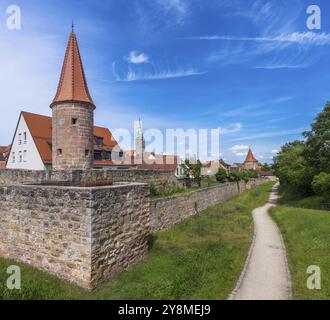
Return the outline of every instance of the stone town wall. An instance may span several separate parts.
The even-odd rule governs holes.
[[[200,190],[195,191],[189,194],[158,199],[151,201],[150,208],[150,224],[151,232],[155,232],[182,221],[191,216],[195,215],[211,206],[214,206],[246,190],[252,189],[266,181],[262,179],[256,179],[248,183],[242,182],[239,183],[239,188],[237,182],[223,184]]]
[[[0,185],[0,256],[18,260],[89,289],[94,288],[107,279],[146,256],[148,251],[148,236],[155,231],[160,230],[194,215],[210,206],[216,205],[237,194],[260,184],[266,180],[258,179],[247,184],[241,182],[238,189],[237,183],[229,183],[193,192],[190,194],[160,199],[150,202],[148,185],[136,183],[89,188],[25,185]]]
[[[106,279],[127,266],[143,257],[147,252],[147,235],[149,231],[149,191],[147,185],[136,184],[106,187],[88,188],[25,186],[0,186],[0,256],[21,261],[87,288],[93,288]]]
[[[92,238],[91,249],[92,255],[91,286],[94,288],[100,283],[145,257],[148,252],[148,238],[150,233],[149,194],[149,189],[148,185],[139,185],[134,187],[130,186],[126,186],[111,189],[107,188],[99,189],[92,192],[93,197],[92,207],[93,211],[91,223],[91,232]]]
[[[32,183],[39,184],[45,181],[72,181],[76,182],[85,181],[92,181],[112,179],[114,183],[121,182],[130,182],[147,183],[154,182],[155,186],[160,189],[171,186],[178,186],[180,183],[172,170],[138,170],[134,169],[118,170],[95,170],[74,170],[60,171],[48,170],[40,171],[24,170],[0,169],[0,184],[30,184]]]

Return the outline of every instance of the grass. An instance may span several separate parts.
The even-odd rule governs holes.
[[[271,210],[272,216],[279,226],[285,242],[292,279],[294,299],[303,300],[325,299],[330,300],[330,212],[318,210],[299,208],[296,207],[300,205],[307,206],[305,205],[313,206],[318,203],[318,199],[314,197],[310,198],[295,200],[291,198],[285,197],[280,200],[282,205]],[[307,272],[307,268],[312,265],[321,267],[321,290],[309,290],[307,287],[307,279],[310,275]]]
[[[261,185],[253,191],[248,191],[220,205],[208,209],[201,215],[191,218],[164,231],[159,232],[152,237],[149,255],[145,260],[119,274],[113,279],[92,292],[88,292],[76,286],[22,264],[6,260],[0,258],[0,298],[7,299],[137,299],[226,299],[235,286],[243,267],[246,256],[250,245],[253,232],[253,227],[251,211],[256,207],[262,206],[268,198],[272,182]],[[20,265],[22,273],[22,289],[18,291],[10,291],[4,287],[7,278],[6,269],[11,264]]]
[[[322,210],[330,210],[330,203],[327,203],[322,197],[314,195],[308,197],[304,197],[297,195],[285,190],[281,190],[281,197],[279,201],[279,205],[284,205],[292,207],[301,208],[311,209]]]

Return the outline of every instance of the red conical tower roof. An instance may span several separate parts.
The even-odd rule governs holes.
[[[245,162],[245,163],[248,162],[258,162],[255,158],[251,149],[249,149]]]
[[[66,102],[82,102],[90,104],[94,106],[94,104],[89,92],[83,66],[81,59],[78,45],[76,36],[73,30],[70,35],[67,47],[59,83],[56,95],[53,101],[52,105],[59,103]]]

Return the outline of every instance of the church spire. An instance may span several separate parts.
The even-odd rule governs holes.
[[[80,55],[78,44],[76,36],[74,32],[74,25],[72,22],[72,31],[69,38],[61,74],[56,95],[51,106],[51,107],[56,104],[66,102],[80,102],[89,104],[95,106],[89,92],[87,83],[82,62]]]
[[[139,118],[136,135],[136,158],[141,160],[145,151],[145,142],[143,133],[142,122],[141,118]]]
[[[252,151],[250,147],[246,158],[245,163],[250,162],[257,162],[257,161],[254,156]]]

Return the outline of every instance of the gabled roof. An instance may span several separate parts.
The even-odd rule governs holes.
[[[52,118],[47,116],[40,115],[26,112],[22,112],[22,115],[24,118],[31,134],[33,138],[42,160],[44,164],[52,164]],[[103,146],[101,150],[110,151],[119,144],[117,142],[113,137],[109,129],[101,127],[94,127],[94,136],[103,138]],[[97,149],[97,145],[96,145],[94,149]]]
[[[108,151],[110,151],[117,146],[118,146],[118,143],[117,142],[108,128],[106,128],[94,126],[94,136],[95,138],[98,137],[103,138],[103,147]],[[94,138],[94,146],[96,150],[98,146]]]
[[[248,162],[258,162],[255,158],[251,149],[249,149],[245,162],[245,163]]]
[[[56,95],[53,101],[52,105],[62,102],[75,101],[88,103],[94,106],[94,104],[89,91],[82,62],[80,54],[76,36],[73,31],[70,35],[66,51],[63,65]]]

